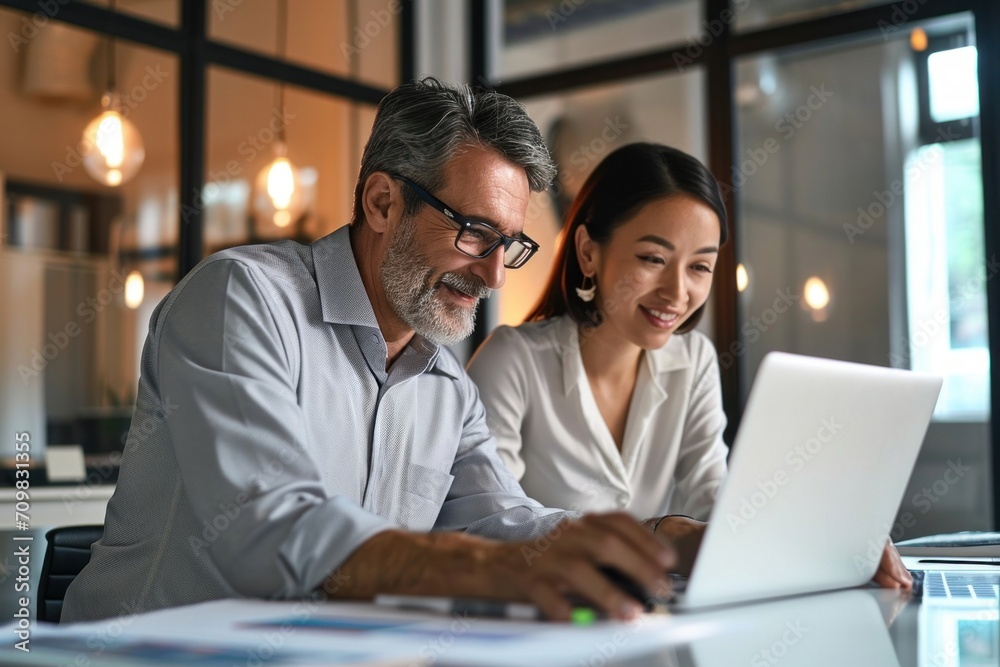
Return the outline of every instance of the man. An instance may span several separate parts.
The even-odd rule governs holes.
[[[522,232],[530,191],[547,189],[555,172],[541,136],[521,105],[503,95],[444,85],[430,79],[398,87],[381,102],[362,161],[351,224],[307,246],[290,242],[230,249],[205,259],[156,307],[144,349],[137,403],[115,493],[107,509],[104,537],[93,546],[91,562],[69,587],[62,616],[65,621],[91,620],[226,597],[298,598],[323,590],[331,597],[365,599],[377,593],[447,595],[533,601],[552,618],[568,618],[567,593],[582,596],[616,619],[636,615],[639,606],[597,571],[602,564],[616,568],[650,590],[665,585],[662,574],[676,562],[672,548],[625,514],[583,516],[545,508],[527,498],[498,458],[476,390],[458,361],[443,346],[470,334],[477,302],[504,283],[505,268],[519,267],[538,248]]]

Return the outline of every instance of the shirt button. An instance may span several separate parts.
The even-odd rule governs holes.
[[[371,336],[371,338],[374,342],[378,342],[379,340],[379,339],[378,335],[373,333]]]
[[[618,501],[621,506],[626,506],[630,500],[629,496],[625,494],[622,494],[618,496]]]

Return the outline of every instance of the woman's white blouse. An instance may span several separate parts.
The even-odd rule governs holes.
[[[600,413],[583,366],[579,349],[577,325],[567,315],[540,322],[498,327],[471,360],[468,371],[478,386],[501,457],[520,480],[526,493],[546,506],[588,512],[624,509],[640,519],[678,512],[706,520],[725,474],[727,450],[722,437],[725,423],[716,353],[710,340],[698,331],[672,336],[663,348],[645,353],[628,413],[621,453]]]

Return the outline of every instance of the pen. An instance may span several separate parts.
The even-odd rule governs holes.
[[[532,621],[541,619],[541,615],[537,607],[531,604],[474,599],[422,596],[398,595],[377,595],[373,601],[376,605],[400,609],[428,611],[446,614],[456,614],[494,618],[503,618]]]

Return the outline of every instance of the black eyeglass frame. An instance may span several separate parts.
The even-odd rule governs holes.
[[[522,267],[539,249],[539,244],[523,233],[517,237],[508,236],[486,222],[467,217],[457,212],[416,183],[404,176],[397,174],[389,174],[394,178],[398,179],[407,185],[427,204],[444,215],[459,226],[455,241],[455,248],[467,256],[479,259],[487,257],[502,245],[505,252],[516,242],[527,247],[527,251],[516,264],[510,265],[504,263],[505,268],[514,269]],[[475,226],[482,226],[494,233],[498,236],[498,240],[482,253],[477,255],[460,248],[459,243],[463,234]]]

